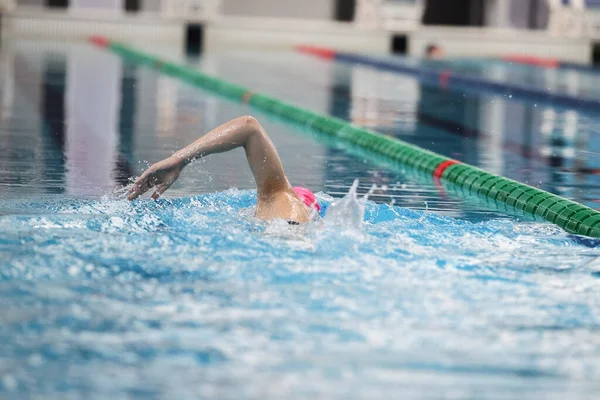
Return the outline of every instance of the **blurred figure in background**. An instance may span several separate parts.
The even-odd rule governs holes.
[[[428,44],[426,48],[425,56],[429,59],[439,59],[444,58],[444,53],[443,49],[439,46],[435,44]]]

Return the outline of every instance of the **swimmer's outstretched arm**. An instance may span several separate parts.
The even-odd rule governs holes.
[[[293,191],[285,174],[281,161],[273,144],[260,124],[254,117],[244,116],[233,120],[211,131],[193,143],[168,158],[153,165],[138,178],[130,192],[128,199],[134,200],[151,188],[157,187],[151,198],[157,199],[177,180],[182,169],[194,160],[216,153],[222,153],[240,147],[245,149],[246,155],[257,185],[257,193],[259,200],[267,201],[276,194],[285,191]]]

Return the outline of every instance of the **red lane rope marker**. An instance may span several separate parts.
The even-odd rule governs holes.
[[[246,91],[243,95],[241,100],[243,104],[248,104],[250,100],[255,93],[251,91]]]
[[[447,70],[445,70],[441,72],[439,76],[439,84],[442,88],[446,89],[448,86],[451,75],[451,71]]]
[[[314,46],[304,45],[299,45],[295,47],[295,50],[302,53],[314,55],[326,59],[330,59],[328,60],[334,59],[336,55],[336,51],[331,49],[323,48]]]
[[[442,162],[438,165],[433,174],[434,178],[434,182],[437,188],[441,195],[445,197],[447,194],[445,189],[441,181],[442,176],[445,170],[452,165],[458,164],[460,161],[452,160],[449,160]]]
[[[446,160],[448,161],[441,162],[436,168],[433,175],[435,179],[439,181],[442,177],[443,174],[446,169],[452,165],[458,164],[460,162],[456,160]]]
[[[551,68],[559,68],[560,64],[559,60],[556,59],[539,57],[526,55],[521,55],[516,54],[512,55],[509,55],[502,57],[502,60],[521,64],[537,66]]]
[[[100,47],[101,47],[105,48],[109,46],[110,42],[107,38],[102,36],[95,35],[89,37],[90,42]]]

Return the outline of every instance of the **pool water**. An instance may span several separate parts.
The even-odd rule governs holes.
[[[253,110],[212,96],[154,72],[123,63],[118,57],[83,44],[16,42],[2,48],[0,66],[2,111],[0,123],[0,302],[0,392],[7,398],[337,398],[387,398],[400,391],[406,398],[593,398],[599,389],[600,250],[549,224],[517,218],[485,207],[475,199],[463,200],[404,170],[257,113],[276,145],[292,183],[313,188],[327,211],[324,219],[298,228],[282,222],[262,223],[252,218],[253,182],[242,151],[215,156],[191,165],[162,200],[124,201],[128,179],[218,124]],[[593,174],[595,117],[568,110],[540,108],[504,99],[435,91],[409,79],[359,67],[342,66],[285,53],[226,52],[186,61],[213,73],[321,112],[327,112],[592,205],[599,190]],[[358,178],[357,200],[350,186]],[[362,216],[360,225],[350,215]]]

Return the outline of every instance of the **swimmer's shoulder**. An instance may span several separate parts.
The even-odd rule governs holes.
[[[309,222],[310,218],[310,211],[291,189],[288,191],[283,191],[276,194],[270,198],[262,199],[258,199],[258,202],[256,212],[256,217],[263,220],[282,219],[287,221],[291,224],[297,224]]]

